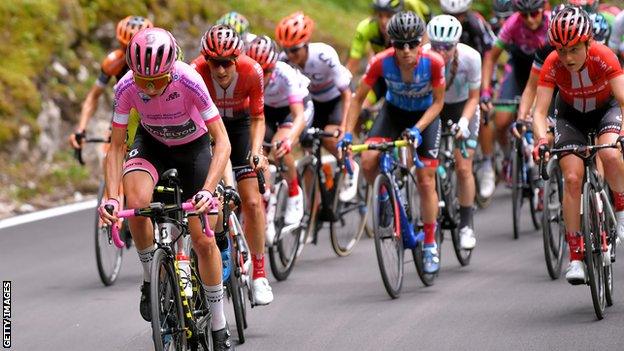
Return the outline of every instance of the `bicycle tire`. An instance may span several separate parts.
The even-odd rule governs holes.
[[[205,351],[212,350],[212,344],[211,319],[212,317],[209,305],[206,304],[207,299],[203,288],[198,265],[198,258],[194,250],[191,247],[190,252],[192,268],[191,276],[191,280],[193,291],[193,297],[188,299],[189,305],[195,320],[195,328],[197,333],[193,335],[189,342],[192,351]],[[224,293],[227,292],[227,288],[225,287]]]
[[[98,274],[102,283],[106,286],[110,286],[114,284],[118,276],[122,266],[123,258],[123,248],[117,248],[110,239],[110,230],[108,227],[100,226],[100,222],[98,209],[96,206],[94,229],[95,227],[94,236],[96,263]],[[105,189],[105,182],[101,180],[98,190],[97,204],[100,204],[102,200]],[[125,220],[124,225],[120,230],[126,230]]]
[[[612,306],[614,301],[614,295],[613,268],[615,260],[617,244],[616,245],[617,229],[616,231],[617,224],[606,218],[606,213],[603,218],[605,218],[603,223],[604,227],[603,229],[607,235],[607,244],[611,246],[611,250],[606,253],[603,251],[603,255],[609,254],[608,258],[609,264],[604,264],[605,299],[606,301],[606,306]],[[602,196],[601,198],[604,203],[608,201],[610,205],[614,203],[608,195],[606,197]],[[604,194],[611,193],[607,184],[603,184]],[[607,256],[603,259],[607,260]]]
[[[521,210],[524,197],[524,192],[522,176],[522,168],[520,163],[520,159],[522,156],[520,146],[519,144],[522,140],[514,139],[512,151],[512,194],[513,238],[518,240],[520,231]]]
[[[339,199],[339,192],[346,180],[347,174],[342,171],[338,171],[335,175],[334,185],[335,189],[332,206],[332,210],[338,220],[330,223],[330,239],[333,250],[338,256],[343,257],[350,255],[356,245],[364,232],[367,220],[367,214],[366,193],[359,190],[363,190],[358,187],[355,197],[351,201],[344,202]],[[355,231],[353,228],[355,223]]]
[[[534,168],[529,168],[527,176],[529,184],[530,193],[530,197],[528,199],[532,223],[535,230],[540,230],[541,228],[543,212],[543,207],[542,210],[538,210],[539,202],[539,198],[534,202],[534,194],[539,193],[539,187],[538,182],[533,180],[538,178],[533,174],[538,171]]]
[[[286,180],[282,180],[276,186],[277,192],[276,197],[277,199],[274,222],[276,234],[273,244],[268,249],[269,255],[269,259],[271,270],[275,278],[279,281],[286,280],[290,274],[294,266],[303,231],[298,226],[286,232],[283,230],[286,226],[284,222],[284,215],[288,199],[288,185]]]
[[[320,203],[320,195],[319,182],[313,160],[313,158],[308,158],[299,163],[298,167],[298,176],[301,181],[301,187],[304,192],[304,215],[302,222],[304,234],[298,248],[297,257],[300,256],[306,244],[315,237],[317,228],[317,222]]]
[[[228,280],[227,284],[227,288],[231,297],[233,306],[236,326],[239,344],[245,344],[245,337],[244,332],[245,328],[244,315],[245,311],[243,306],[245,303],[241,288],[240,274],[235,273],[233,272]],[[238,253],[233,253],[232,257],[238,259]]]
[[[185,321],[184,313],[178,281],[173,262],[173,260],[164,249],[160,248],[155,251],[151,267],[151,281],[150,294],[152,321],[152,335],[156,351],[165,351],[170,350],[167,335],[171,337],[175,350],[186,350],[188,346],[185,333]]]
[[[404,251],[402,239],[397,232],[396,224],[397,220],[396,216],[398,212],[396,199],[390,178],[385,174],[379,174],[376,178],[373,188],[373,210],[374,236],[375,250],[381,277],[385,289],[389,296],[394,299],[399,297],[403,281],[404,263],[403,259]],[[382,200],[380,196],[387,196],[388,200]],[[386,244],[388,248],[387,252],[384,252]],[[389,211],[387,206],[391,206]]]
[[[544,188],[542,224],[543,244],[546,266],[550,278],[554,280],[559,278],[561,274],[561,270],[566,246],[565,233],[565,226],[563,225],[562,200],[562,186],[560,173],[557,168],[550,176],[549,180],[545,182]]]
[[[604,285],[604,275],[600,237],[600,227],[595,192],[592,186],[586,182],[583,187],[582,197],[583,201],[582,229],[584,241],[585,256],[584,260],[587,268],[588,284],[590,288],[594,310],[597,318],[600,320],[604,318],[604,311],[606,303],[606,299]]]

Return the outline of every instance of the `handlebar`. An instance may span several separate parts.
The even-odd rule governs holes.
[[[355,153],[361,152],[369,150],[375,150],[385,152],[390,150],[394,148],[406,147],[412,145],[416,149],[417,145],[409,140],[402,139],[388,142],[374,143],[351,145],[351,151]],[[419,158],[416,152],[414,152],[413,160],[414,164],[417,168],[424,168],[424,164]]]
[[[257,176],[259,190],[260,194],[264,194],[266,190],[266,184],[264,174],[261,170],[260,172],[256,172]],[[256,167],[259,163],[259,159],[258,155],[253,157],[253,162]]]
[[[82,133],[74,133],[77,143],[80,144],[83,142],[88,143],[110,143],[110,137],[108,138],[90,138],[86,136],[85,132],[80,132]],[[74,156],[78,162],[82,165],[86,165],[82,157],[82,147],[79,148],[74,148]]]

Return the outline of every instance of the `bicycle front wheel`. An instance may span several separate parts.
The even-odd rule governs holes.
[[[282,180],[277,186],[275,217],[274,222],[276,234],[273,245],[268,248],[271,269],[276,279],[280,281],[287,279],[295,263],[300,242],[305,233],[300,224],[292,225],[286,225],[284,219],[288,198],[288,186],[286,180]],[[304,202],[306,201],[304,195]]]
[[[589,183],[584,183],[582,196],[583,202],[582,227],[584,243],[584,253],[588,279],[595,313],[599,320],[604,318],[604,311],[606,303],[604,274],[600,228],[601,228],[596,199],[596,193],[593,188]]]
[[[549,276],[553,279],[558,279],[561,273],[562,264],[566,246],[565,235],[565,227],[563,222],[562,203],[562,179],[557,169],[544,184],[544,189],[542,223],[543,241],[546,265]]]
[[[332,210],[336,216],[337,220],[330,223],[330,235],[332,247],[337,255],[343,257],[349,255],[361,237],[367,222],[367,196],[366,189],[358,186],[356,194],[354,198],[348,201],[344,202],[339,199],[339,193],[347,179],[347,175],[344,171],[339,171],[336,176],[334,197],[332,206]]]
[[[514,139],[514,145],[512,153],[512,204],[513,226],[513,239],[519,239],[521,215],[521,209],[523,201],[524,184],[522,174],[522,165],[521,144],[521,140]]]
[[[403,280],[404,265],[403,258],[404,251],[402,239],[399,232],[399,224],[397,202],[391,181],[388,176],[384,174],[379,174],[376,179],[373,188],[373,214],[374,238],[376,254],[382,280],[385,288],[390,297],[395,298],[399,296]]]
[[[167,252],[162,249],[156,249],[151,266],[151,276],[150,299],[151,297],[152,332],[155,349],[156,351],[187,350],[187,340],[186,338],[184,312],[179,285],[173,262],[173,258],[169,257]]]
[[[123,255],[123,248],[117,248],[112,242],[111,234],[109,228],[101,223],[98,212],[96,207],[94,226],[96,263],[99,276],[102,282],[106,286],[110,286],[116,281],[122,265]],[[98,204],[101,203],[105,188],[105,184],[103,180],[99,185],[98,194]],[[125,220],[124,224],[120,231],[127,230]]]
[[[304,234],[301,238],[298,248],[297,257],[300,256],[305,245],[315,237],[317,228],[317,220],[320,201],[320,192],[318,179],[313,158],[308,157],[302,160],[298,166],[298,175],[302,189],[304,193],[304,215],[302,221],[302,229]]]

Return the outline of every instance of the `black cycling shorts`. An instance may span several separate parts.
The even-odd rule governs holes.
[[[283,128],[291,128],[295,118],[292,116],[290,106],[276,108],[265,105],[264,109],[265,119],[265,133],[264,142],[271,143],[274,136],[278,129]],[[314,110],[313,102],[308,98],[303,101],[304,107],[304,117],[306,121],[306,127],[310,127],[312,123]]]
[[[133,171],[144,171],[150,174],[155,184],[159,184],[159,176],[165,171],[172,168],[177,168],[184,198],[189,198],[195,194],[204,187],[211,161],[211,148],[209,134],[207,133],[189,143],[177,146],[167,146],[154,138],[140,126],[137,131],[133,144],[127,154],[127,158],[123,168],[123,175]]]
[[[367,142],[375,142],[396,140],[401,136],[405,129],[413,127],[423,115],[425,111],[407,111],[399,108],[385,101],[372,127],[368,137]],[[427,166],[437,166],[437,161],[440,143],[441,127],[440,118],[436,118],[430,125],[421,132],[422,144],[418,146],[417,151],[418,155]]]
[[[251,143],[250,127],[251,125],[251,117],[239,118],[232,120],[224,119],[224,123],[231,145],[231,153],[230,158],[235,176],[237,182],[247,178],[257,177],[249,163]]]
[[[614,133],[619,134],[622,121],[622,115],[620,107],[614,98],[605,106],[595,110],[585,113],[579,111],[565,102],[557,95],[555,102],[556,105],[554,114],[555,122],[555,148],[559,148],[581,146],[588,144],[588,135],[590,131],[595,132],[598,137],[607,133]]]
[[[340,126],[342,121],[343,108],[342,97],[343,96],[339,96],[331,100],[324,102],[320,102],[313,99],[314,109],[314,117],[313,121],[312,126],[316,128],[323,129],[328,125],[336,125]]]

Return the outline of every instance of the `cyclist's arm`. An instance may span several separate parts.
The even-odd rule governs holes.
[[[360,22],[357,27],[354,37],[352,41],[349,53],[349,58],[346,65],[347,69],[354,75],[358,72],[359,64],[361,59],[365,56],[366,52],[368,38],[367,37],[368,31],[370,31],[371,22],[372,21],[368,18]]]
[[[296,102],[289,105],[292,116],[294,116],[293,120],[293,124],[291,129],[289,138],[291,142],[291,145],[295,145],[294,144],[303,131],[306,125],[304,110],[304,106],[302,102]]]
[[[109,198],[114,198],[120,201],[119,192],[122,174],[122,167],[125,155],[125,151],[126,125],[114,125],[112,129],[111,140],[110,146],[106,156],[105,165],[105,172],[106,188]]]
[[[537,96],[536,104],[533,115],[533,131],[536,139],[546,138],[548,129],[547,126],[547,120],[546,120],[549,107],[553,96],[554,88],[546,86],[539,85],[536,90]]]
[[[94,114],[97,108],[100,96],[101,96],[105,88],[96,83],[92,87],[89,92],[82,106],[80,117],[78,124],[75,129],[75,133],[81,133],[85,131],[87,126],[90,119]],[[76,139],[75,134],[71,133],[69,140],[71,146],[75,148],[80,148],[80,145]]]
[[[518,120],[524,120],[529,118],[531,108],[535,100],[537,88],[537,84],[539,76],[539,73],[537,73],[532,69],[522,95],[521,100],[519,107],[518,114]]]
[[[206,180],[203,188],[208,190],[213,194],[226,168],[226,165],[229,159],[231,151],[231,147],[227,133],[224,125],[222,119],[219,118],[208,123],[206,125],[211,136],[214,142],[212,157]]]
[[[444,101],[445,85],[443,84],[433,88],[432,94],[433,96],[433,103],[425,112],[415,125],[421,132],[433,121],[438,117],[444,105]]]
[[[620,106],[623,117],[624,115],[624,75],[620,75],[608,81],[610,85],[612,91],[615,98],[618,102]],[[624,130],[624,118],[622,120],[621,130]]]
[[[461,115],[469,120],[473,118],[476,113],[479,103],[481,83],[481,73],[482,61],[479,53],[475,50],[468,50],[468,54],[465,58],[470,68],[468,72],[466,84],[468,89],[468,98]]]
[[[253,166],[253,162],[254,156],[263,156],[263,148],[262,144],[264,139],[265,133],[264,99],[264,82],[263,71],[260,65],[255,62],[254,67],[255,74],[247,78],[252,80],[251,87],[249,94],[250,105],[251,123],[250,131],[251,137],[250,163],[256,170],[261,169],[263,170],[267,165],[264,157],[259,157],[260,163],[258,167]]]
[[[362,105],[366,98],[367,94],[371,91],[371,87],[363,81],[364,77],[355,92],[353,99],[348,110],[347,116],[343,122],[341,128],[346,132],[353,132],[357,123],[359,115],[361,111]]]
[[[609,39],[608,45],[621,60],[622,56],[621,54],[624,48],[622,42],[622,38],[624,35],[624,11],[616,15],[615,21],[612,27],[612,32]]]
[[[341,92],[342,109],[342,113],[341,126],[344,126],[348,117],[347,116],[350,108],[352,96],[352,92],[350,88],[347,88]],[[341,130],[344,132],[344,129]]]
[[[253,155],[263,155],[263,149],[262,144],[264,139],[265,131],[265,121],[264,112],[259,115],[253,116],[251,118],[251,125],[250,129],[251,137],[251,148],[250,152],[253,159]]]
[[[351,72],[352,75],[356,75],[358,73],[358,69],[360,64],[360,59],[350,57],[347,62],[346,65],[347,69]]]
[[[475,89],[470,89],[469,91],[468,98],[464,106],[461,117],[465,117],[466,119],[471,120],[474,116],[476,112],[479,103],[480,93],[480,87]]]
[[[485,91],[491,89],[491,79],[493,72],[494,67],[494,63],[497,61],[503,50],[503,49],[496,44],[484,57],[483,67],[482,74],[482,90]]]

